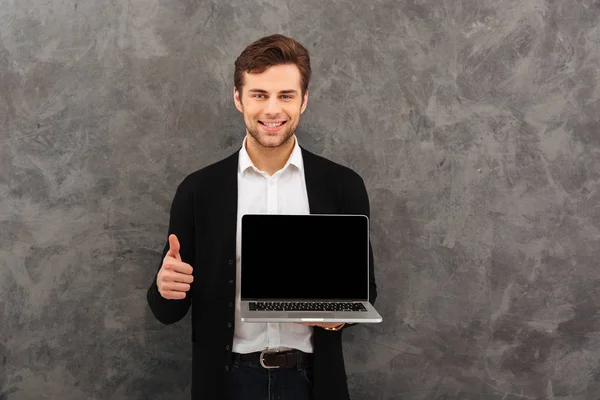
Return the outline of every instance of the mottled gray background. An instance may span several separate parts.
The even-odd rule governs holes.
[[[385,319],[382,324],[356,327],[345,334],[345,354],[353,399],[498,399],[590,400],[600,398],[600,117],[600,2],[593,0],[260,1],[124,0],[0,0],[0,400],[188,399],[191,349],[189,319],[165,328],[152,318],[144,299],[165,242],[169,208],[176,186],[185,175],[233,152],[242,142],[243,122],[232,101],[233,61],[247,44],[263,35],[280,32],[301,40],[311,52],[314,71],[308,108],[298,138],[306,148],[354,168],[364,177],[372,202],[372,232],[380,294],[378,306]]]

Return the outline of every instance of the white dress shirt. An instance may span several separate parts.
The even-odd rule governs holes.
[[[297,349],[309,353],[313,353],[312,336],[313,328],[296,323],[250,323],[242,322],[239,315],[240,309],[240,293],[241,217],[248,213],[291,214],[309,214],[309,207],[304,174],[304,166],[301,150],[294,135],[295,144],[292,152],[284,167],[272,175],[257,169],[252,162],[246,150],[246,136],[243,141],[243,145],[239,153],[238,182],[237,232],[236,239],[236,268],[237,278],[236,293],[235,326],[233,344],[233,351],[239,353],[250,353],[267,349],[276,350]]]

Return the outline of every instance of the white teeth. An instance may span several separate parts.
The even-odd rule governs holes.
[[[270,127],[276,127],[282,125],[282,123],[263,123],[265,126]]]

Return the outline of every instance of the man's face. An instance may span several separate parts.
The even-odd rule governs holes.
[[[286,143],[294,134],[299,123],[300,116],[306,108],[308,93],[302,99],[301,90],[301,76],[297,67],[293,64],[271,66],[262,73],[245,73],[242,94],[234,87],[234,100],[237,108],[243,114],[247,132],[260,146],[268,148],[277,148]]]

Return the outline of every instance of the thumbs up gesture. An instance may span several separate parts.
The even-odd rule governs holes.
[[[193,268],[188,264],[183,262],[179,253],[180,249],[180,245],[176,235],[172,234],[169,237],[169,250],[166,255],[157,276],[157,282],[158,290],[163,298],[173,300],[186,298],[186,294],[190,289],[190,285],[193,281]]]

